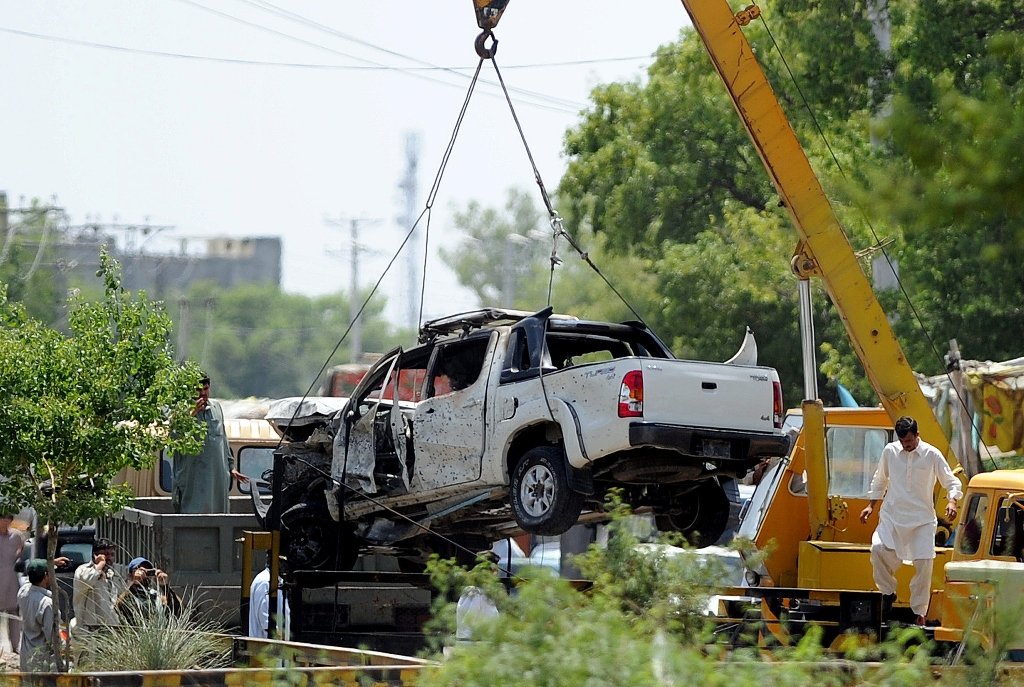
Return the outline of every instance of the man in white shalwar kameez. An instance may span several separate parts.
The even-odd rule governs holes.
[[[890,607],[896,596],[896,571],[903,561],[912,561],[915,571],[910,584],[910,604],[920,626],[925,624],[930,597],[937,519],[933,501],[933,489],[937,480],[945,489],[948,500],[944,514],[951,523],[956,519],[958,499],[963,495],[960,483],[939,451],[919,438],[917,421],[909,417],[901,417],[895,424],[896,441],[887,444],[882,452],[879,465],[873,477],[868,495],[870,501],[860,514],[861,521],[866,522],[881,499],[882,504],[877,527],[872,537],[871,560],[875,584],[881,593],[886,596],[886,606]]]

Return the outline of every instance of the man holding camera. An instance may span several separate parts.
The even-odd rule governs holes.
[[[118,597],[115,607],[120,616],[128,623],[153,614],[168,612],[175,615],[181,613],[181,600],[169,584],[169,575],[164,571],[156,568],[152,562],[142,557],[137,557],[128,564],[128,588]]]

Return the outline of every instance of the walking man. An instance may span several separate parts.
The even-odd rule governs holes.
[[[910,604],[920,626],[925,624],[930,597],[937,519],[933,501],[933,490],[937,481],[945,490],[948,499],[945,511],[946,518],[951,522],[956,519],[958,499],[962,496],[961,486],[943,456],[936,448],[920,439],[916,420],[905,415],[895,422],[895,432],[898,440],[884,446],[878,468],[873,477],[868,495],[870,502],[860,513],[861,522],[866,523],[880,500],[882,504],[876,529],[872,536],[871,559],[875,584],[885,597],[884,608],[890,608],[896,597],[896,571],[903,561],[912,561],[915,571],[910,584]]]

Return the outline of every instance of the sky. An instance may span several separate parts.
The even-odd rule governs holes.
[[[0,62],[4,74],[0,101],[0,186],[13,206],[36,197],[63,208],[71,225],[95,222],[164,227],[136,246],[150,252],[178,249],[181,239],[223,236],[281,236],[284,243],[282,288],[291,293],[319,295],[349,290],[351,220],[358,219],[361,249],[357,280],[363,289],[375,283],[408,231],[406,200],[398,186],[406,172],[408,136],[418,139],[415,215],[425,208],[478,61],[472,43],[479,32],[470,0],[388,3],[364,0],[291,2],[256,0],[52,0],[45,2],[0,0]],[[512,0],[497,27],[497,62],[544,185],[553,193],[566,165],[561,153],[564,132],[578,122],[592,88],[599,83],[640,79],[658,46],[676,40],[688,20],[679,0]],[[542,207],[530,163],[491,64],[486,62],[462,123],[432,204],[424,316],[438,316],[478,306],[437,256],[436,247],[458,243],[452,213],[474,199],[486,207],[502,207],[509,187],[528,190]],[[406,323],[410,259],[403,252],[383,282],[391,321]]]

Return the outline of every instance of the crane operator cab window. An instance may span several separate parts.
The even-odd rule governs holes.
[[[829,475],[829,494],[853,498],[866,498],[870,488],[870,484],[883,449],[890,440],[890,432],[884,429],[846,426],[837,426],[826,429],[826,450]]]

